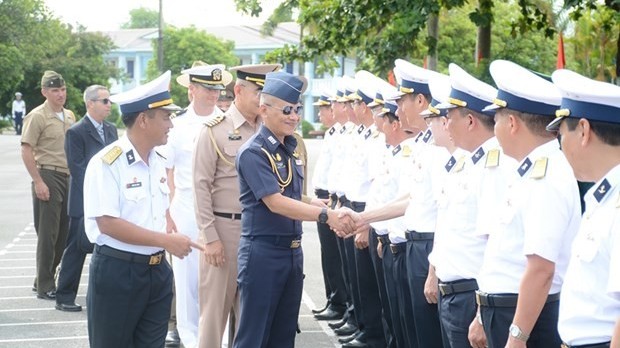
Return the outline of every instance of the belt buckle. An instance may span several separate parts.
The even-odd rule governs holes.
[[[297,240],[299,239],[295,240],[292,240],[290,246],[291,249],[296,249],[300,247],[301,245],[301,240]]]
[[[390,248],[393,255],[394,254],[398,253],[398,247],[396,245],[392,244],[390,244]]]
[[[160,253],[161,254],[152,255],[150,256],[149,265],[159,265],[161,262],[162,258],[162,254]]]
[[[439,292],[440,292],[442,296],[446,296],[446,286],[441,284],[439,284]]]
[[[476,301],[477,305],[480,306],[481,306],[481,301],[482,303],[481,297],[482,299],[482,293],[480,291],[476,291],[475,293]]]
[[[570,348],[570,346],[563,342],[561,345],[561,348]]]

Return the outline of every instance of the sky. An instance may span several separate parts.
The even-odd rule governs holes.
[[[240,24],[262,24],[281,1],[277,0],[262,0],[263,12],[259,18],[245,16],[236,12],[234,0],[163,0],[164,22],[179,27],[185,27],[193,25],[199,28]],[[47,7],[55,16],[64,22],[75,26],[78,23],[86,27],[90,31],[109,31],[119,29],[121,25],[129,20],[129,11],[136,8],[143,7],[158,11],[159,5],[159,0],[108,0],[104,1],[86,0],[44,0]]]

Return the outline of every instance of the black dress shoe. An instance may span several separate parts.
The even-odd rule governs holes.
[[[368,344],[357,339],[355,339],[351,341],[342,345],[342,348],[368,348],[370,347]]]
[[[332,329],[336,329],[341,327],[347,323],[347,320],[343,317],[342,319],[335,322],[328,323],[328,326]]]
[[[180,345],[180,338],[178,334],[178,333],[177,329],[168,331],[165,340],[165,347],[179,347]]]
[[[346,323],[346,324],[339,328],[334,330],[335,333],[339,336],[346,336],[351,335],[356,332],[357,328],[356,326],[349,323]]]
[[[322,313],[323,312],[329,308],[330,302],[328,301],[323,308],[317,309],[313,309],[310,311],[314,314]]]
[[[56,298],[56,294],[55,290],[51,290],[42,294],[37,294],[37,298],[42,299],[51,300],[55,300]]]
[[[336,310],[329,306],[326,310],[320,313],[314,315],[315,320],[337,320],[342,318],[344,314],[344,309],[342,310]]]
[[[338,342],[342,344],[350,342],[356,339],[359,333],[359,331],[357,331],[352,334],[352,335],[338,338]]]
[[[82,306],[75,303],[57,303],[55,307],[57,310],[71,312],[78,312],[82,310]]]

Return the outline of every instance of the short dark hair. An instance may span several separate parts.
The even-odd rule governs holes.
[[[385,117],[388,119],[389,123],[392,123],[400,120],[396,115],[390,112],[389,112],[385,114]]]
[[[589,123],[592,130],[597,137],[604,143],[611,146],[620,146],[620,124],[600,121],[587,120]],[[579,123],[580,118],[569,117],[563,120],[566,124],[569,131],[574,131]]]
[[[550,132],[546,130],[547,125],[554,120],[555,117],[550,115],[543,115],[523,112],[507,108],[497,110],[497,112],[506,115],[509,113],[520,119],[526,126],[534,135],[544,137],[555,136],[555,132]]]
[[[459,109],[461,116],[465,117],[467,114],[471,114],[482,124],[484,128],[490,131],[494,131],[495,122],[494,117],[487,115],[481,113],[471,109],[464,107],[460,107]]]

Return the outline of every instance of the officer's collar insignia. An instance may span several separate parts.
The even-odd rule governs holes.
[[[445,168],[447,172],[451,172],[450,171],[454,166],[456,164],[456,160],[454,156],[451,156],[447,163],[446,162]]]
[[[278,142],[277,141],[273,136],[269,136],[268,139],[271,143],[273,145],[274,145]]]
[[[236,129],[232,131],[229,131],[228,135],[228,139],[232,141],[241,140],[242,138],[238,129]]]
[[[328,130],[329,135],[333,135],[334,131],[335,133],[335,128],[332,126],[329,130],[329,132]]]
[[[126,153],[126,157],[129,165],[133,164],[135,161],[135,157],[133,152],[133,148],[132,150],[130,150]]]
[[[488,152],[485,163],[485,168],[489,168],[496,167],[499,165],[499,161],[500,153],[499,149],[493,149]]]
[[[279,162],[283,161],[282,160],[281,155],[278,153],[276,153],[274,157],[275,160]]]
[[[372,134],[372,130],[369,128],[365,134],[364,137],[365,139],[369,139],[367,138]]]
[[[293,157],[295,158],[299,158],[299,153],[296,151],[293,152]]]
[[[362,123],[358,128],[358,134],[361,134],[365,128],[365,127]]]
[[[518,173],[522,178],[525,174],[530,168],[532,163],[530,159],[528,158],[526,158],[523,162],[518,169]]]
[[[604,179],[601,183],[596,189],[593,194],[597,201],[598,202],[600,203],[601,201],[605,196],[608,192],[611,187],[610,182],[606,179]]]
[[[401,150],[401,146],[399,145],[395,147],[394,148],[392,151],[393,156],[394,156],[400,152]]]
[[[409,157],[411,155],[412,151],[409,145],[404,145],[402,149],[403,153],[402,152],[403,157]]]
[[[485,152],[483,148],[481,146],[472,156],[471,158],[474,164],[478,164],[476,163],[484,156]]]
[[[424,134],[423,141],[426,143],[430,140],[432,133],[431,129],[428,129]]]
[[[548,162],[548,158],[547,157],[543,157],[538,159],[537,159],[533,166],[533,168],[529,176],[532,179],[540,179],[545,177],[546,175],[547,166]]]
[[[340,130],[340,134],[342,134],[346,131],[346,127],[344,124]]]
[[[123,152],[120,146],[113,146],[102,158],[102,159],[106,164],[111,165]]]
[[[424,132],[420,132],[416,137],[414,141],[417,143],[419,140],[424,134]]]

